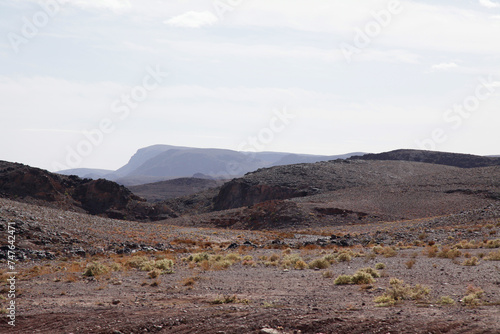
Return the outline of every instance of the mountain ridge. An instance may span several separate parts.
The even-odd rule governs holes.
[[[157,144],[139,149],[129,160],[125,165],[115,171],[104,173],[100,170],[86,169],[75,169],[63,170],[55,173],[67,175],[76,175],[80,177],[96,176],[110,180],[126,186],[134,186],[185,177],[191,177],[195,174],[202,174],[221,179],[228,179],[241,176],[259,168],[300,163],[314,163],[314,162],[348,158],[354,155],[364,154],[358,152],[339,155],[315,155],[265,151],[261,152],[244,152],[225,149],[189,147]]]

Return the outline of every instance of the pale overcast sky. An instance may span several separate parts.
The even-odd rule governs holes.
[[[322,154],[339,154],[356,151],[378,152],[401,148],[421,148],[486,155],[500,153],[500,0],[387,1],[369,0],[189,0],[0,0],[0,99],[2,116],[0,128],[0,160],[15,161],[51,170],[62,166],[116,169],[124,165],[137,149],[155,144]]]

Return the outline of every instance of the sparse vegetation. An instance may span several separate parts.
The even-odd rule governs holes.
[[[345,285],[352,284],[352,276],[348,275],[340,275],[335,279],[334,284],[337,285]]]
[[[340,262],[347,262],[351,261],[352,258],[350,254],[348,253],[343,253],[345,252],[341,253],[337,256],[337,260]]]
[[[214,304],[236,304],[234,303],[243,304],[249,304],[249,300],[245,299],[240,299],[235,295],[226,295],[212,301],[211,303]]]
[[[463,263],[461,264],[464,266],[476,266],[478,264],[479,260],[477,257],[473,257],[465,259]]]
[[[334,282],[335,285],[340,285],[355,284],[360,285],[371,284],[375,282],[374,278],[378,278],[382,275],[375,269],[371,268],[364,268],[358,270],[353,276],[347,275],[341,275],[336,278]]]
[[[413,259],[410,260],[406,262],[405,263],[405,264],[407,268],[408,269],[412,269],[414,265],[417,262]]]
[[[485,260],[492,261],[500,261],[500,250],[496,251],[494,251],[489,253],[489,255],[484,258]]]
[[[485,245],[486,248],[500,248],[500,239],[497,239],[493,240],[488,240]]]
[[[454,248],[453,249],[449,247],[445,246],[443,247],[442,247],[441,251],[437,253],[437,257],[444,258],[454,259],[461,256],[462,254],[458,249]]]
[[[92,262],[87,265],[83,274],[85,276],[90,277],[94,277],[102,275],[108,273],[110,270],[110,268],[103,264],[98,262]]]
[[[430,288],[418,284],[414,286],[407,285],[401,280],[394,278],[390,279],[390,288],[386,289],[385,293],[381,296],[375,298],[374,302],[383,307],[386,306],[392,306],[400,302],[407,300],[412,300],[417,301],[424,300],[430,293]]]
[[[370,284],[375,282],[375,281],[372,275],[366,272],[362,271],[357,271],[351,278],[352,285],[353,284],[361,285],[364,284]]]
[[[322,273],[322,277],[325,278],[333,278],[334,275],[333,272],[329,271],[325,271]]]
[[[453,305],[455,304],[455,300],[448,296],[443,296],[439,298],[439,300],[435,303],[442,305]]]
[[[312,261],[308,264],[309,269],[325,269],[329,267],[330,265],[330,264],[326,259],[322,258],[320,259],[316,259]]]
[[[480,288],[476,287],[472,285],[468,285],[466,293],[466,296],[461,299],[460,302],[465,305],[468,306],[475,307],[473,306],[478,306],[482,304],[482,300],[481,300],[484,295],[484,291]]]

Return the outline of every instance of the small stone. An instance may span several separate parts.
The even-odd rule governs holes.
[[[281,332],[277,330],[270,328],[264,328],[260,330],[260,334],[281,334]]]

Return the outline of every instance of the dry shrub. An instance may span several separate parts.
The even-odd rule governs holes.
[[[232,303],[248,304],[249,302],[249,300],[245,299],[240,299],[235,295],[226,295],[212,301],[211,303],[214,304],[234,304]]]
[[[462,241],[455,245],[454,246],[453,248],[464,249],[476,249],[480,247],[480,244],[473,241],[462,240]]]
[[[83,275],[89,277],[94,277],[102,275],[108,273],[110,270],[110,268],[103,264],[98,262],[92,262],[87,265]]]
[[[303,263],[305,263],[302,259],[298,254],[288,254],[283,258],[282,263],[283,268],[289,268],[302,269],[300,270],[307,268],[307,263],[304,268]]]
[[[352,258],[350,254],[344,252],[337,255],[337,261],[342,262],[347,262],[351,261]]]
[[[275,253],[276,254],[272,254],[269,258],[268,260],[271,262],[275,262],[279,261],[281,257],[280,255]]]
[[[394,278],[390,279],[390,288],[386,289],[385,293],[381,296],[375,298],[374,302],[378,304],[378,306],[391,306],[405,300],[422,300],[426,299],[430,292],[430,288],[418,284],[413,287],[404,283],[404,281]]]
[[[496,251],[494,251],[489,253],[489,255],[485,257],[485,260],[492,261],[500,261],[500,250]]]
[[[459,250],[455,248],[451,249],[450,247],[444,246],[441,250],[441,251],[437,253],[437,257],[444,258],[454,259],[461,256],[462,254]]]
[[[476,266],[478,263],[479,259],[476,257],[470,257],[472,258],[465,259],[463,263],[461,264],[464,266]]]
[[[319,259],[316,259],[312,261],[308,264],[309,269],[325,269],[329,267],[330,265],[330,263],[326,260],[323,258]]]
[[[154,269],[149,272],[148,273],[148,277],[152,279],[158,278],[162,273],[163,272],[159,269]]]
[[[435,246],[429,246],[424,249],[423,254],[428,256],[429,258],[433,258],[437,256],[438,251],[438,247],[434,245]]]
[[[352,276],[348,275],[340,275],[335,279],[334,284],[337,285],[345,285],[352,284]]]
[[[294,269],[299,270],[303,270],[307,268],[308,268],[308,266],[306,262],[302,260],[300,260],[296,262],[294,266]]]
[[[184,286],[189,286],[187,287],[194,286],[196,282],[200,280],[200,277],[196,276],[191,277],[187,278],[186,278],[180,283]]]
[[[405,263],[405,264],[407,268],[408,269],[412,269],[413,267],[416,262],[416,261],[412,259],[413,260],[410,260],[406,262]]]
[[[500,248],[500,239],[497,239],[493,240],[488,240],[485,245],[486,248]]]
[[[354,284],[361,285],[374,283],[375,281],[372,275],[366,272],[360,271],[358,271],[352,276],[351,281]]]
[[[442,305],[453,305],[455,304],[455,300],[448,296],[443,296],[435,303]]]
[[[476,287],[472,285],[468,285],[466,293],[466,296],[461,299],[460,302],[467,306],[472,306],[470,307],[478,306],[482,304],[481,300],[484,295],[484,291],[480,288]]]
[[[325,271],[322,273],[322,277],[325,278],[333,278],[334,275],[333,272],[329,271]]]

